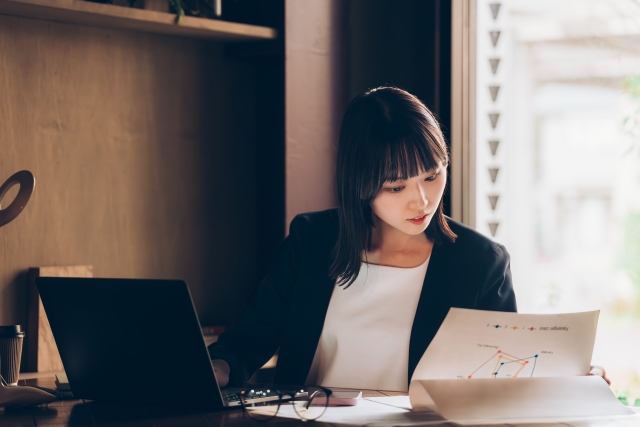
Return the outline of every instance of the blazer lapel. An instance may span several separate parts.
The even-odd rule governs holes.
[[[408,380],[410,381],[413,373],[420,359],[436,333],[450,308],[450,291],[452,287],[452,270],[449,264],[451,259],[448,253],[452,245],[445,242],[439,245],[434,245],[424,281],[412,327],[409,347]]]
[[[296,289],[289,316],[290,325],[284,335],[279,358],[277,371],[275,381],[280,384],[303,384],[310,370],[324,324],[327,311],[334,287],[335,281],[329,277],[330,255],[337,238],[337,228],[330,224],[310,240],[315,244],[306,252],[303,263],[303,267],[299,270],[305,273],[298,278]]]

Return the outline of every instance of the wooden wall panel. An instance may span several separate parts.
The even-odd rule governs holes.
[[[93,266],[87,265],[76,265],[74,266],[45,266],[29,268],[28,275],[28,321],[25,329],[26,333],[24,341],[22,354],[21,371],[28,372],[41,372],[64,371],[64,369],[48,318],[38,291],[36,280],[40,277],[80,277],[89,278],[93,277]]]
[[[79,264],[93,264],[96,277],[183,278],[189,283],[202,323],[225,323],[234,317],[246,299],[243,291],[254,287],[255,229],[255,163],[254,106],[255,76],[252,64],[224,59],[222,44],[117,30],[101,29],[0,15],[0,181],[21,169],[31,170],[37,179],[34,195],[22,215],[0,230],[0,324],[25,323],[27,300],[25,273],[29,266]]]
[[[286,233],[292,219],[299,213],[326,209],[335,207],[334,179],[337,142],[342,119],[348,100],[346,58],[347,53],[345,1],[340,0],[286,0],[286,200]]]

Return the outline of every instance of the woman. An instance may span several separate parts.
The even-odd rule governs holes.
[[[382,87],[362,93],[351,101],[343,118],[338,146],[335,182],[338,208],[297,215],[290,224],[290,232],[280,249],[272,267],[236,324],[208,348],[220,385],[240,386],[279,349],[279,356],[274,382],[280,384],[316,384],[332,387],[406,391],[414,369],[451,307],[516,312],[516,301],[512,285],[508,253],[504,247],[444,215],[441,198],[446,187],[449,158],[442,131],[432,113],[414,96],[398,88]]]

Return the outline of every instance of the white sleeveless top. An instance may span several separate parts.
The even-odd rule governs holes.
[[[320,339],[306,383],[332,387],[402,391],[408,391],[408,357],[411,331],[430,256],[422,265],[411,268],[394,267],[363,263],[356,281],[348,288],[334,286]]]

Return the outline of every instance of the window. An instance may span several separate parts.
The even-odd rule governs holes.
[[[472,186],[466,205],[474,209],[467,219],[477,230],[506,245],[511,255],[513,276],[520,311],[539,313],[601,309],[593,361],[605,367],[616,391],[640,398],[640,0],[479,0],[472,2],[471,17],[476,14],[470,70],[474,75],[471,94],[472,130],[469,173]]]

